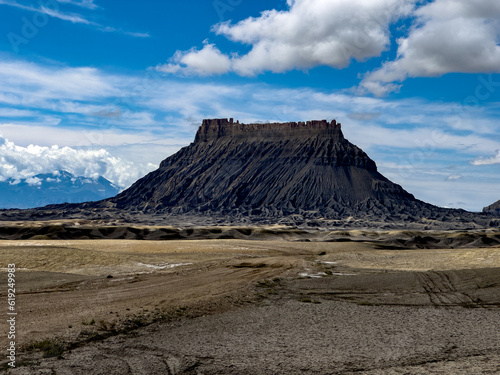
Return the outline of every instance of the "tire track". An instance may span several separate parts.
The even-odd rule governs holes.
[[[435,272],[431,271],[426,273],[418,273],[417,276],[420,283],[425,292],[428,294],[431,304],[438,306],[473,306],[477,305],[476,301],[466,294],[462,292],[459,292],[449,276],[443,272]]]

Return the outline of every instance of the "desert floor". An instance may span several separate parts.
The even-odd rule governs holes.
[[[17,366],[14,370],[4,366],[0,371],[12,374],[350,374],[497,374],[500,370],[500,246],[427,249],[398,249],[373,242],[370,234],[353,233],[349,236],[356,239],[329,242],[277,236],[267,240],[222,239],[157,241],[137,240],[0,240],[0,264],[16,263]],[[7,270],[3,268],[0,289],[6,312]],[[456,235],[433,233],[437,239]],[[2,319],[2,332],[7,332],[6,319]]]

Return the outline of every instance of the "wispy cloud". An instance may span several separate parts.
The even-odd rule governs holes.
[[[95,4],[95,0],[79,0],[81,1],[75,0],[56,0],[60,3],[64,3],[80,7],[90,9],[95,9],[99,8],[99,6]]]
[[[71,13],[64,13],[60,11],[57,2],[51,3],[57,5],[53,8],[50,8],[42,4],[38,7],[35,7],[31,5],[25,5],[13,0],[0,0],[0,5],[5,5],[33,12],[39,12],[47,15],[51,17],[74,23],[78,23],[90,25],[97,25],[97,24],[88,20],[79,14]]]
[[[48,1],[46,2],[40,1],[38,6],[28,5],[12,0],[0,0],[0,5],[5,5],[32,12],[38,12],[46,15],[50,17],[75,24],[81,24],[91,26],[100,31],[105,32],[111,32],[138,38],[145,38],[150,37],[150,33],[138,32],[132,32],[109,26],[105,26],[90,19],[79,13],[65,12],[61,10],[59,5],[60,3],[65,4],[72,5],[91,10],[99,9],[100,7],[95,4],[93,0],[83,0],[79,1],[73,0],[66,0]]]
[[[119,29],[115,32],[121,33],[120,32],[126,35],[138,38],[147,38],[151,37],[150,33],[138,32],[131,32],[120,30]]]
[[[126,31],[121,29],[108,26],[104,26],[106,27],[101,27],[100,30],[104,32],[115,33],[126,35],[138,38],[148,38],[152,36],[149,33],[133,32]]]
[[[0,5],[5,5],[14,7],[25,10],[32,11],[38,11],[39,9],[29,5],[25,5],[21,4],[14,0],[0,0]]]
[[[81,15],[73,13],[64,13],[58,10],[50,9],[43,6],[41,6],[40,11],[54,18],[55,18],[73,23],[77,23],[91,25],[98,26],[98,24],[94,22],[90,21],[86,19]]]
[[[120,95],[119,88],[113,85],[121,79],[113,79],[111,75],[104,75],[98,70],[94,68],[83,67],[77,68],[70,68],[62,66],[44,66],[23,61],[13,60],[7,61],[0,61],[0,81],[1,87],[0,92],[6,96],[11,98],[18,97],[21,103],[57,98],[78,99],[101,97],[105,97],[113,95]]]

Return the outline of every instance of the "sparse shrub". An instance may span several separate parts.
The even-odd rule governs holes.
[[[147,325],[147,321],[146,321],[145,317],[141,316],[135,316],[129,320],[128,328],[131,329],[139,328],[144,326]]]
[[[116,329],[116,322],[107,322],[103,320],[100,320],[98,328],[98,330],[103,331],[115,331]]]
[[[62,353],[64,352],[65,348],[64,344],[55,340],[45,339],[47,340],[38,341],[30,344],[29,349],[41,350],[44,354],[43,355],[44,358],[48,358],[55,357],[62,358]]]

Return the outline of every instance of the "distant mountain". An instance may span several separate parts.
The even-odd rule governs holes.
[[[88,178],[75,176],[65,171],[58,171],[58,172],[46,174],[40,174],[26,179],[20,180],[8,179],[0,183],[0,208],[29,208],[45,206],[49,204],[68,203],[76,203],[99,200],[114,196],[119,192],[119,189],[106,179],[101,177],[95,180]]]
[[[486,213],[500,216],[500,200],[488,206],[483,208],[483,212]]]

